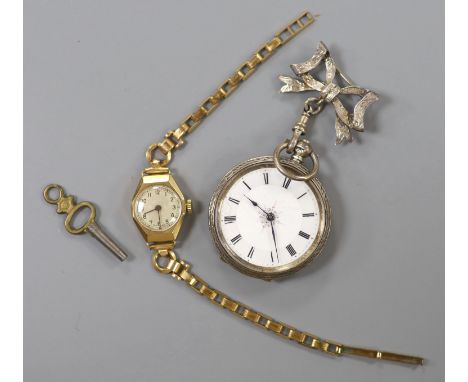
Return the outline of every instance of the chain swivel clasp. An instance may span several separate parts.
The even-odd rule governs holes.
[[[319,162],[318,157],[313,150],[309,141],[306,139],[300,138],[306,134],[308,121],[313,116],[321,112],[324,100],[323,98],[310,97],[305,102],[304,111],[292,129],[293,133],[292,137],[276,147],[273,155],[274,159],[275,165],[282,174],[294,180],[305,181],[312,179],[317,174],[319,167]],[[292,171],[282,165],[280,155],[283,150],[292,155],[291,159],[301,165],[307,157],[310,157],[313,163],[310,171],[304,175],[299,175]]]
[[[304,106],[304,110],[298,121],[296,123],[293,128],[293,135],[289,142],[287,149],[287,153],[292,154],[300,141],[299,140],[300,137],[305,135],[307,131],[307,126],[309,119],[313,116],[318,114],[322,111],[323,107],[324,98],[309,97],[305,102]],[[305,151],[312,151],[310,144],[307,140],[304,140],[306,143],[301,146],[308,146],[309,148]],[[310,155],[307,152],[303,157]],[[300,159],[299,162],[303,162]]]

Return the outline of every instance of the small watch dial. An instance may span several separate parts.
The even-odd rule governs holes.
[[[246,173],[229,186],[225,193],[220,205],[217,222],[226,243],[230,250],[243,260],[253,265],[270,268],[288,265],[307,253],[319,233],[321,214],[316,195],[308,182],[296,181],[284,176],[274,167],[263,167],[254,169]]]
[[[180,198],[175,191],[165,186],[152,186],[142,191],[138,196],[134,205],[134,215],[139,222],[147,228],[153,231],[163,231],[167,230],[175,225],[179,219],[182,213],[182,203]]]

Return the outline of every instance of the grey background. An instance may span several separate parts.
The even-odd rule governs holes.
[[[26,0],[25,4],[24,229],[24,373],[26,381],[109,381],[254,380],[442,381],[444,369],[444,301],[443,276],[444,184],[443,1],[435,1],[203,1],[50,1]],[[271,153],[276,144],[289,135],[305,95],[279,95],[278,73],[291,74],[288,64],[302,61],[311,55],[320,39],[326,42],[341,67],[359,84],[377,90],[382,100],[370,108],[366,121],[367,130],[351,146],[334,146],[334,113],[331,107],[320,116],[309,135],[321,159],[320,177],[329,195],[334,212],[334,227],[323,256],[302,272],[283,281],[268,283],[241,275],[220,261],[210,239],[207,223],[207,205],[219,179],[237,162]],[[348,358],[335,359],[294,345],[230,316],[173,279],[155,273],[150,264],[150,256],[130,216],[130,201],[145,162],[144,150],[195,108],[230,72],[281,27],[306,8],[322,15],[316,23],[274,56],[191,136],[183,150],[176,153],[172,168],[187,196],[194,198],[196,214],[188,219],[178,247],[179,256],[193,264],[193,271],[228,294],[272,316],[321,336],[351,344],[426,356],[427,366],[415,368]],[[91,238],[67,235],[62,218],[42,200],[41,187],[56,181],[81,200],[91,200],[99,205],[100,221],[132,254],[128,262],[120,264]]]

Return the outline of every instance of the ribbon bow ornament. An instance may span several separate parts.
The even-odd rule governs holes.
[[[361,132],[364,131],[364,115],[367,108],[374,102],[378,100],[377,94],[369,89],[362,88],[357,86],[339,70],[324,43],[320,42],[316,51],[310,59],[302,63],[291,65],[292,70],[300,78],[297,79],[285,76],[279,76],[280,80],[285,83],[279,91],[283,93],[291,92],[316,91],[320,92],[320,99],[334,106],[336,113],[335,130],[336,128],[336,143],[340,144],[345,141],[350,142],[352,141],[351,129]],[[362,98],[355,104],[353,113],[348,112],[338,97],[340,95],[356,95]],[[309,72],[316,68],[324,60],[326,72],[325,77],[325,83],[314,78]],[[348,86],[341,87],[334,82],[337,72]]]

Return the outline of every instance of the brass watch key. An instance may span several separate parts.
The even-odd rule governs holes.
[[[64,224],[67,231],[72,234],[80,234],[88,232],[109,250],[110,250],[115,257],[121,261],[125,261],[128,257],[126,253],[117,245],[117,243],[106,234],[95,221],[96,217],[96,208],[91,202],[85,201],[76,204],[73,195],[66,195],[63,187],[57,184],[49,184],[43,191],[44,199],[50,204],[57,204],[57,213],[62,214],[66,212],[67,216]],[[73,218],[80,210],[86,208],[90,210],[90,214],[86,222],[79,227],[73,226],[72,222]],[[58,194],[56,198],[52,197],[50,193],[55,190]]]

